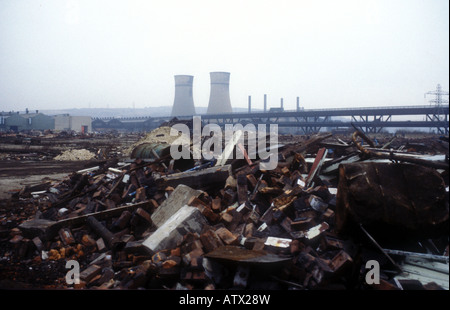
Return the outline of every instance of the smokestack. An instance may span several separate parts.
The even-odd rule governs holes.
[[[283,109],[284,108],[283,103],[283,98],[281,98],[280,105],[281,109]]]
[[[297,106],[296,110],[299,111],[300,111],[300,106],[299,97],[295,98],[297,99],[296,102],[296,108]]]
[[[171,116],[186,116],[195,114],[195,108],[193,100],[193,76],[187,75],[174,75],[175,83],[175,96]]]
[[[251,97],[249,94],[248,99],[248,113],[251,113]]]
[[[226,72],[210,72],[211,85],[209,103],[207,111],[207,114],[232,113],[232,108],[230,100],[229,87],[230,73]]]
[[[264,94],[264,112],[268,111],[267,110],[267,96],[268,95]]]

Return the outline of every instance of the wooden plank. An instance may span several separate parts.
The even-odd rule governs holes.
[[[135,204],[122,206],[116,208],[92,213],[79,216],[58,221],[46,228],[46,237],[50,239],[62,228],[65,227],[77,226],[85,224],[87,218],[91,216],[99,220],[103,220],[112,217],[117,217],[121,215],[123,211],[130,211],[136,209],[140,207],[151,210],[152,206],[146,201]]]
[[[234,148],[235,146],[238,142],[243,133],[243,131],[241,130],[237,130],[239,131],[234,132],[232,139],[228,142],[222,154],[218,157],[217,162],[215,166],[224,166],[229,158],[233,153]]]
[[[211,206],[213,211],[217,213],[221,211],[221,201],[220,197],[218,197],[213,199],[212,200],[212,206]]]
[[[242,175],[242,174],[237,176],[238,197],[238,199],[239,204],[245,203],[248,199],[248,196],[247,179],[246,175]]]
[[[243,153],[244,157],[248,164],[248,165],[252,165],[253,164],[247,153],[245,149],[241,143],[238,143],[238,146],[242,153]]]
[[[305,183],[306,183],[306,188],[308,188],[311,184],[314,178],[319,172],[322,165],[327,154],[327,149],[325,148],[320,148],[318,152],[309,173]]]
[[[164,176],[161,179],[166,186],[171,186],[175,188],[177,185],[182,184],[190,187],[194,189],[200,189],[205,190],[210,188],[219,187],[223,187],[227,178],[228,178],[230,165],[226,165],[219,167],[211,167],[196,171],[191,171],[176,173],[170,175]]]

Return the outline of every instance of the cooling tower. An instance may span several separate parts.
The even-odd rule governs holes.
[[[193,100],[193,76],[187,75],[175,75],[175,96],[171,116],[184,116],[195,115],[195,108]]]
[[[230,102],[229,85],[230,73],[226,72],[210,72],[211,86],[210,93],[209,106],[208,104],[207,114],[232,113],[232,107]]]

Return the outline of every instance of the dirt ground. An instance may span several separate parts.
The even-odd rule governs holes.
[[[65,162],[57,161],[23,161],[1,160],[0,163],[0,199],[9,199],[12,193],[19,191],[24,187],[38,184],[54,180],[61,180],[68,176],[71,173],[86,168],[94,166],[98,163],[94,161],[69,161]]]

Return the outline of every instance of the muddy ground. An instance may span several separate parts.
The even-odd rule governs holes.
[[[65,162],[51,160],[45,161],[26,161],[2,160],[0,163],[0,199],[9,199],[13,193],[20,191],[23,187],[35,185],[54,180],[61,180],[66,177],[71,173],[86,168],[91,167],[96,165],[97,161],[63,161]]]

